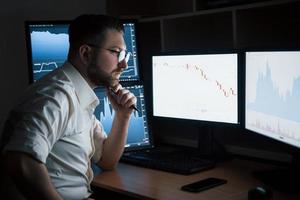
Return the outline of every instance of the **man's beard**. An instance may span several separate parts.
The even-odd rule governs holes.
[[[119,82],[119,80],[118,78],[114,78],[112,74],[121,73],[120,69],[115,70],[111,75],[107,73],[100,68],[96,66],[97,65],[93,62],[88,66],[87,71],[87,75],[91,82],[97,86],[112,87],[116,86]]]

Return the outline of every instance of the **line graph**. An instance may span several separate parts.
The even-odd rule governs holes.
[[[58,68],[58,66],[56,62],[50,62],[48,63],[34,63],[35,69],[33,71],[35,72],[33,73],[49,72],[57,68]]]
[[[222,122],[237,123],[237,100],[238,96],[237,87],[237,54],[209,54],[207,55],[188,55],[166,56],[153,56],[153,90],[154,112],[157,116],[165,116],[179,118]]]
[[[205,80],[211,82],[211,84],[216,84],[216,88],[226,97],[232,96],[236,96],[237,94],[237,93],[232,87],[226,88],[225,87],[219,80],[215,80],[207,75],[207,73],[204,68],[199,65],[195,64],[194,65],[188,64],[186,64],[182,66],[178,65],[172,66],[173,67],[181,67],[185,68],[193,73],[199,73],[200,77]],[[163,66],[167,67],[168,65],[169,67],[168,63],[164,63]]]
[[[33,63],[33,72],[34,80],[37,80],[41,78],[50,72],[54,70],[63,64],[65,62],[64,60],[62,61],[51,62],[45,63],[46,62],[38,63]]]

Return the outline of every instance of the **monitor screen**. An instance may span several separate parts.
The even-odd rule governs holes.
[[[137,98],[137,104],[136,106],[139,111],[134,111],[131,117],[128,132],[127,142],[124,150],[129,150],[148,147],[151,146],[151,133],[149,130],[147,118],[145,101],[144,94],[144,89],[142,85],[135,85],[131,86],[127,86],[123,88],[130,90]],[[101,103],[96,107],[95,114],[96,118],[102,123],[103,127],[108,135],[111,128],[112,123],[115,113],[111,106],[105,93],[105,89],[101,88],[97,88],[95,92],[99,99]]]
[[[238,105],[238,53],[232,53],[225,54],[219,53],[213,54],[188,55],[160,55],[152,57],[153,83],[153,115],[159,117],[163,117],[203,121],[220,123],[235,124],[239,124]]]
[[[38,22],[30,21],[26,23],[26,32],[27,48],[29,68],[30,82],[34,82],[42,77],[46,74],[63,64],[67,58],[69,47],[69,41],[68,32],[69,22],[64,21],[52,22]],[[124,27],[124,38],[128,52],[130,52],[130,56],[127,69],[123,73],[120,78],[121,81],[135,81],[139,80],[138,64],[138,60],[136,38],[136,25],[135,21],[125,20],[127,21],[123,23]]]
[[[255,132],[297,147],[300,147],[300,108],[299,104],[300,100],[300,51],[248,51],[245,55],[246,68],[245,87],[246,91],[245,96],[245,128]]]

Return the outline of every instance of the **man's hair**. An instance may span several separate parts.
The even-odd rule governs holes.
[[[120,32],[124,31],[124,29],[123,25],[120,21],[120,20],[114,17],[105,15],[81,15],[73,20],[70,24],[69,29],[69,34],[70,52],[79,48],[81,45],[90,43],[93,44],[101,45],[105,39],[105,35],[107,30],[115,30]]]

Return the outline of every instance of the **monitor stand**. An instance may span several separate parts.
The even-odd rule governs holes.
[[[300,192],[299,188],[300,178],[300,154],[298,154],[293,157],[293,161],[290,167],[282,167],[278,169],[256,171],[253,173],[254,177],[258,179],[264,183],[266,185],[276,190],[287,193],[299,194]]]
[[[213,141],[214,139],[213,132],[212,128],[204,126],[202,126],[198,128],[198,133],[197,137],[198,141],[198,151],[200,155],[208,156],[212,156],[213,154]]]
[[[221,161],[226,160],[229,158],[229,154],[227,154],[227,152],[224,146],[218,142],[214,135],[214,131],[212,127],[206,126],[202,126],[198,128],[198,153],[204,157],[206,157],[212,159],[216,161]]]

